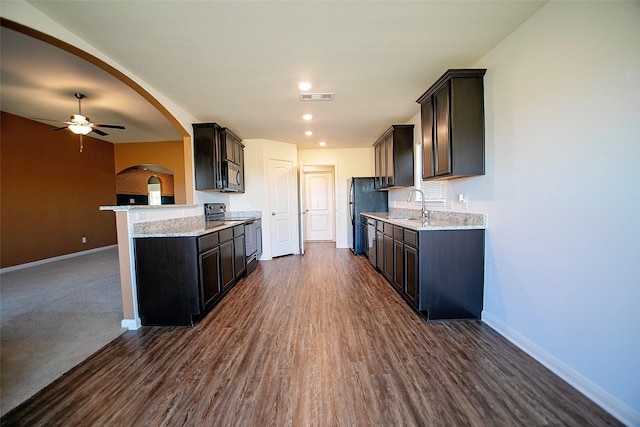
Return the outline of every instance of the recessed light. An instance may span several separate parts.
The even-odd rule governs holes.
[[[324,141],[320,141],[318,144],[321,146],[325,146],[326,144],[326,142]]]
[[[305,131],[305,135],[308,136],[314,135],[313,134],[313,132],[311,131]]]
[[[312,119],[313,118],[312,114],[305,114],[302,116],[304,120],[308,120],[307,121]]]
[[[301,82],[298,84],[298,88],[303,91],[307,91],[307,90],[311,89],[312,85],[310,82]]]

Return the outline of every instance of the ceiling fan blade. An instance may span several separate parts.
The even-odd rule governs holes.
[[[125,129],[125,127],[121,125],[117,125],[101,124],[94,124],[91,126],[96,127],[112,128],[117,129]]]
[[[107,136],[108,134],[100,130],[93,128],[92,131],[93,132],[99,135],[103,136]]]
[[[68,129],[68,127],[66,126],[62,127],[61,127],[53,129],[54,131],[65,130],[63,129]]]
[[[67,123],[67,122],[59,120],[54,119],[40,118],[30,118],[30,120],[41,121],[47,121],[61,123]]]

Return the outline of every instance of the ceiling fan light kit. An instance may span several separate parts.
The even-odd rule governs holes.
[[[103,127],[117,129],[125,129],[125,127],[121,125],[97,124],[90,122],[90,119],[82,114],[81,105],[81,100],[85,98],[85,95],[80,93],[75,93],[74,95],[78,100],[78,113],[70,115],[70,121],[64,122],[67,126],[54,129],[55,130],[59,130],[68,129],[75,134],[80,135],[80,152],[83,152],[83,136],[93,132],[101,136],[107,136],[107,133],[96,128]],[[51,119],[39,119],[48,121]]]
[[[75,114],[71,116],[71,122],[68,126],[68,129],[75,134],[83,135],[87,134],[93,130],[88,118],[80,114]]]

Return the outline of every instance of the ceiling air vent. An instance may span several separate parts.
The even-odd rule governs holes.
[[[301,101],[329,101],[333,100],[334,94],[332,93],[301,93],[300,96]]]

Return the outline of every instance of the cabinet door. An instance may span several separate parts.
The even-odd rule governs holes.
[[[243,192],[244,194],[245,188],[245,179],[244,158],[244,150],[243,146],[239,143],[237,145],[238,152],[237,153],[237,162],[239,166],[240,170],[241,180],[241,192]]]
[[[410,302],[417,308],[418,304],[419,274],[418,250],[405,244],[403,249],[404,269],[404,277],[405,295]]]
[[[451,152],[450,129],[450,81],[434,94],[435,106],[435,122],[436,126],[435,133],[436,136],[434,153],[435,159],[435,176],[451,174]]]
[[[422,179],[425,180],[434,176],[435,176],[434,159],[434,118],[433,97],[429,97],[421,106],[422,139],[423,152],[422,155]]]
[[[393,269],[394,247],[394,241],[392,237],[383,233],[384,258],[383,259],[383,273],[389,281],[393,282]]]
[[[383,145],[377,142],[374,146],[374,171],[375,175],[374,184],[374,188],[382,188],[383,186],[382,178],[383,174],[382,171],[382,158],[383,150],[382,152]]]
[[[404,244],[400,241],[394,240],[394,254],[393,258],[394,264],[394,274],[392,284],[401,292],[403,292],[404,284],[404,265],[403,250]]]
[[[220,245],[221,269],[221,277],[222,287],[224,291],[233,283],[235,278],[234,263],[234,240],[229,241],[225,242]]]
[[[227,160],[235,163],[234,153],[235,143],[232,138],[227,135],[225,139],[225,145],[224,160]]]
[[[393,132],[391,132],[385,137],[385,141],[386,163],[385,172],[386,186],[394,186],[394,145]]]
[[[220,294],[222,290],[220,279],[220,250],[218,246],[199,255],[200,261],[200,287],[202,294],[202,300],[201,310],[208,309]]]
[[[220,153],[221,149],[220,142],[219,127],[214,124],[193,124],[194,136],[194,162],[195,182],[196,190],[212,190],[221,187],[221,164]]]
[[[234,238],[234,277],[236,278],[240,276],[244,272],[246,267],[245,246],[245,238],[244,234]]]

